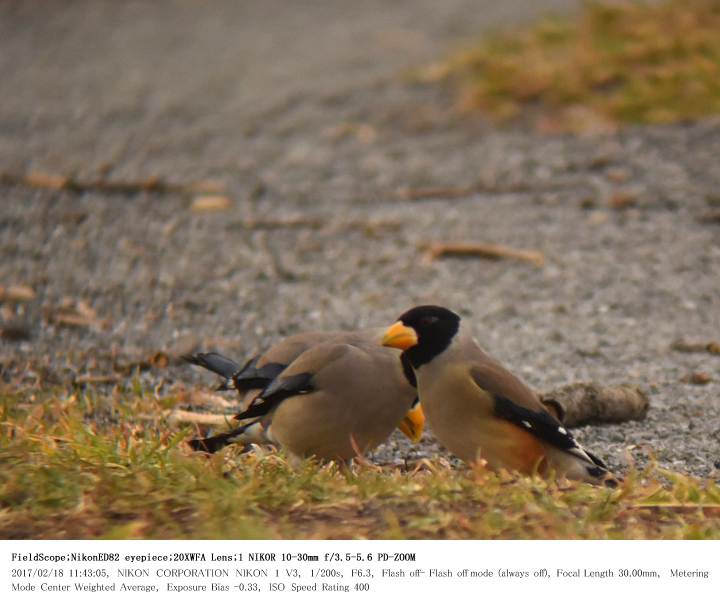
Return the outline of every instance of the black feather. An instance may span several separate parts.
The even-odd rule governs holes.
[[[404,375],[409,384],[414,388],[417,389],[417,382],[414,370],[412,365],[405,352],[403,352],[400,356],[403,372]]]
[[[607,466],[601,459],[582,448],[567,429],[555,418],[546,411],[534,411],[518,405],[507,398],[493,394],[495,404],[494,413],[499,417],[504,419],[529,432],[539,438],[560,449],[582,458],[580,452],[584,452],[592,462],[602,469],[604,474],[607,470]]]
[[[271,411],[284,400],[290,397],[310,392],[314,390],[313,379],[313,375],[309,373],[302,373],[296,375],[276,378],[257,396],[246,410],[234,417],[238,420],[261,417]]]
[[[608,470],[599,465],[595,466],[587,466],[586,469],[589,474],[594,477],[599,478],[604,477]]]
[[[588,456],[593,462],[595,464],[602,469],[606,471],[608,470],[607,464],[600,458],[591,452],[583,448],[583,449]]]
[[[256,365],[259,357],[255,357],[247,362],[243,368],[235,373],[232,377],[233,383],[238,390],[243,391],[251,389],[264,388],[281,373],[288,366],[278,363],[267,363],[258,368]]]
[[[203,353],[199,352],[194,354],[181,356],[183,360],[194,365],[200,366],[217,374],[224,378],[229,379],[240,370],[240,366],[234,361],[216,352]]]

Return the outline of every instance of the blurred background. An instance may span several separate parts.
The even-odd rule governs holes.
[[[720,3],[711,0],[663,1],[640,7],[628,2],[598,6],[572,0],[303,2],[162,1],[150,2],[75,1],[70,2],[3,2],[0,8],[0,310],[0,370],[7,385],[117,385],[132,380],[165,393],[199,376],[175,363],[177,355],[205,347],[241,358],[294,331],[386,325],[411,305],[432,302],[454,308],[472,323],[481,344],[540,391],[578,380],[638,384],[652,395],[647,420],[581,430],[582,442],[622,466],[626,446],[651,446],[664,465],[706,476],[720,466],[720,118]]]

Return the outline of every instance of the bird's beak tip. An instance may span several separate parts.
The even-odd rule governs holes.
[[[402,432],[414,443],[418,443],[422,438],[423,432],[424,430],[425,418],[421,405],[417,405],[409,411],[403,419],[399,427]]]
[[[418,343],[418,339],[417,334],[414,329],[405,325],[400,320],[387,329],[382,336],[381,342],[382,346],[390,347],[405,350],[410,348]]]

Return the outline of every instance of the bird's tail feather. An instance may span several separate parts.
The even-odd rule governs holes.
[[[199,352],[197,353],[183,356],[182,359],[188,363],[202,367],[215,373],[226,379],[231,379],[242,367],[234,361],[216,352],[211,352],[205,353]]]
[[[581,449],[585,456],[581,456],[574,452],[565,451],[549,446],[545,451],[545,470],[553,469],[557,474],[566,476],[568,479],[583,481],[597,485],[603,485],[609,487],[616,487],[621,481],[608,470],[606,464],[598,457],[585,450]]]

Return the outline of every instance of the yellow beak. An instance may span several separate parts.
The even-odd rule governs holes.
[[[407,350],[418,343],[418,338],[417,334],[413,328],[405,326],[400,320],[387,329],[382,338],[381,345],[388,347],[397,348],[403,350]]]
[[[408,412],[401,422],[398,427],[411,441],[415,443],[419,442],[422,437],[424,427],[425,419],[421,404],[417,402]]]

